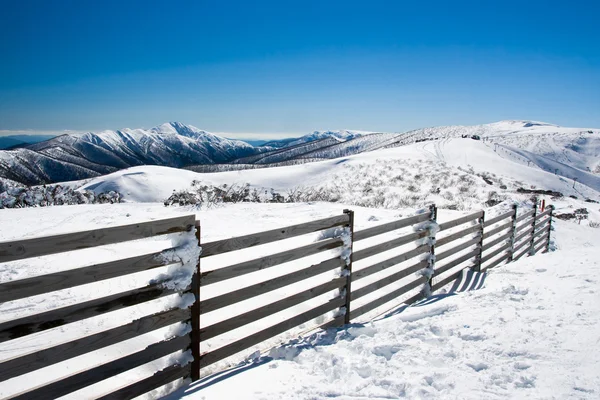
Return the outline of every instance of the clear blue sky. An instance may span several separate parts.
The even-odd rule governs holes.
[[[181,121],[213,132],[295,134],[321,129],[357,129],[383,131],[403,131],[424,126],[485,123],[505,119],[534,119],[567,126],[600,127],[600,6],[598,1],[369,1],[186,1],[0,0],[0,131],[89,130],[148,127],[169,121]]]

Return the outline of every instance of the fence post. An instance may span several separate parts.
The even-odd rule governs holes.
[[[532,219],[533,217],[532,227],[531,238],[529,252],[528,252],[530,257],[531,256],[535,254],[534,249],[534,241],[535,237],[534,236],[535,232],[534,228],[536,223],[537,209],[537,198],[535,198],[533,210],[533,214]]]
[[[200,256],[197,262],[196,270],[192,279],[192,292],[195,297],[195,301],[191,307],[191,326],[192,330],[190,334],[191,342],[190,344],[193,358],[191,365],[191,377],[192,381],[196,381],[200,379]],[[200,221],[196,220],[195,225],[196,230],[195,232],[198,244],[201,248],[200,229]]]
[[[509,241],[510,239],[510,251],[509,256],[507,262],[508,263],[513,261],[514,253],[514,243],[516,235],[517,221],[517,214],[518,208],[517,204],[513,204],[512,208],[514,212],[514,213],[511,219],[512,223],[511,234]]]
[[[480,226],[479,232],[480,236],[480,240],[478,245],[479,247],[479,252],[476,258],[476,262],[475,264],[471,269],[476,272],[480,272],[481,270],[483,246],[484,233],[485,215],[485,211],[482,211],[482,215],[479,219],[478,221]]]
[[[545,252],[549,252],[550,248],[550,238],[552,227],[552,216],[554,208],[554,206],[553,205],[549,205],[548,207],[550,211],[549,213],[549,217],[548,226],[549,227],[548,231],[547,242]]]
[[[343,210],[344,214],[347,214],[349,218],[348,227],[350,231],[350,238],[349,251],[350,249],[349,261],[344,269],[346,275],[345,294],[345,305],[344,324],[350,324],[350,315],[351,293],[352,271],[353,251],[354,229],[354,211],[347,209]]]
[[[427,298],[430,294],[433,286],[432,282],[433,276],[435,272],[435,234],[432,236],[428,236],[429,240],[429,259],[427,268],[432,271],[427,282],[427,287],[424,292],[424,294]],[[435,204],[431,204],[429,208],[431,214],[429,220],[432,222],[437,223],[437,208]]]

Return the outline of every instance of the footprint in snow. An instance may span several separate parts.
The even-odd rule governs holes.
[[[474,370],[474,371],[479,372],[488,369],[489,367],[487,364],[483,363],[474,363],[476,364],[470,363],[465,364]]]

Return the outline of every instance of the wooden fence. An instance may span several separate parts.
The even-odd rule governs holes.
[[[113,328],[0,361],[0,388],[3,381],[34,371],[181,322],[194,321],[190,308],[181,308],[173,306]],[[195,216],[188,216],[124,226],[31,239],[0,243],[0,262],[8,262],[162,235],[190,231],[194,228]],[[0,342],[21,338],[40,332],[178,293],[197,292],[192,285],[182,290],[172,289],[158,281],[143,287],[0,323]],[[48,293],[174,264],[161,256],[164,251],[140,256],[17,280],[0,283],[0,303]],[[181,350],[192,349],[192,335],[172,337],[151,345],[140,351],[45,384],[33,384],[31,388],[14,395],[10,399],[53,399],[70,393]],[[179,378],[193,376],[193,367],[174,364],[150,377],[117,389],[101,398],[106,399],[116,399],[136,397]]]
[[[182,349],[191,349],[194,362],[186,366],[172,365],[148,378],[118,390],[102,398],[131,398],[181,378],[200,379],[200,370],[311,321],[318,321],[310,328],[339,326],[387,307],[413,303],[457,279],[464,269],[482,271],[549,248],[552,208],[539,214],[537,208],[520,213],[515,205],[509,212],[487,219],[484,210],[437,225],[437,207],[432,206],[424,213],[354,232],[354,212],[346,209],[341,215],[283,228],[202,244],[202,253],[191,286],[183,290],[194,293],[197,301],[188,309],[173,308],[141,318],[128,324],[0,363],[0,382],[121,341],[182,321],[191,321],[192,333],[156,343],[143,350],[52,383],[23,392],[14,398],[55,398]],[[194,216],[11,243],[0,243],[0,262],[188,230],[194,227]],[[142,288],[0,324],[0,341],[9,340],[176,293],[156,283]],[[17,299],[124,275],[166,265],[157,261],[154,254],[0,284],[0,302]],[[280,244],[284,239],[319,235],[305,245],[240,262],[237,253],[258,246]],[[287,310],[288,314],[265,327],[260,324],[257,332],[239,338],[222,340],[202,353],[203,344]],[[200,290],[207,290],[240,277],[244,282],[214,296],[200,296]],[[245,311],[241,305],[266,293],[273,294],[266,304]],[[200,268],[200,264],[225,255],[228,262],[215,269]],[[227,307],[229,311],[226,317],[204,324],[205,316],[219,314]],[[276,269],[292,261],[293,269],[282,274]],[[271,279],[260,279],[260,273],[268,268]],[[306,260],[312,256],[324,258],[314,264]],[[359,244],[372,243],[354,251],[355,242]],[[387,252],[399,249],[400,253],[386,256]],[[297,292],[298,285],[310,286]],[[198,242],[200,225],[196,222]]]

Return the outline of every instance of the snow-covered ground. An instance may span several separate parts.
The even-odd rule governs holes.
[[[174,393],[168,399],[318,399],[333,398],[348,399],[387,398],[489,399],[508,398],[563,399],[597,399],[600,394],[600,360],[594,350],[600,345],[600,261],[596,245],[600,239],[600,230],[558,221],[555,229],[558,252],[523,259],[491,271],[482,290],[454,294],[441,294],[405,309],[400,307],[372,323],[356,324],[337,330],[333,329],[291,342],[254,363],[247,363],[199,381]]]

